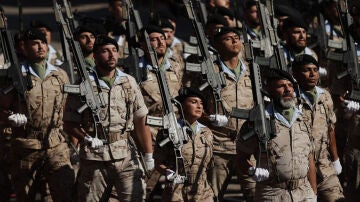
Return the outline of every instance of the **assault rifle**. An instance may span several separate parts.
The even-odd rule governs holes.
[[[58,24],[58,29],[59,31],[61,44],[63,53],[64,61],[61,65],[61,68],[65,70],[69,77],[71,85],[72,84],[73,84],[77,81],[74,71],[75,67],[73,62],[71,52],[66,38],[64,34],[63,27],[62,23],[59,18],[55,15],[57,24]],[[71,33],[74,33],[74,23],[69,5],[68,5],[66,0],[64,0],[64,4],[67,17],[65,20],[69,26]],[[61,10],[58,11],[61,12]]]
[[[352,89],[348,97],[348,98],[356,101],[360,101],[360,67],[358,63],[357,52],[357,45],[349,31],[349,28],[352,22],[351,16],[350,16],[347,5],[346,0],[340,0],[338,8],[340,13],[343,30],[346,35],[346,42],[345,51],[341,53],[337,53],[340,57],[337,58],[342,58],[342,63],[346,66],[347,70],[341,74],[337,75],[337,78],[340,79],[350,74],[352,81]]]
[[[185,170],[185,166],[181,150],[184,144],[189,141],[188,130],[189,132],[189,125],[181,128],[178,125],[176,116],[173,107],[173,103],[179,106],[179,110],[181,111],[181,104],[176,101],[176,100],[171,98],[171,96],[166,78],[164,72],[159,69],[156,53],[151,46],[149,36],[145,30],[144,36],[149,53],[150,58],[152,67],[153,67],[157,77],[164,110],[164,117],[160,118],[147,116],[147,124],[150,125],[163,127],[167,136],[164,140],[159,143],[159,146],[162,147],[170,142],[174,145],[174,150],[176,159],[176,170],[174,176],[180,178],[181,182],[185,182],[187,176]]]
[[[0,10],[0,40],[1,48],[4,58],[4,69],[1,69],[0,74],[3,77],[7,77],[12,80],[12,85],[8,88],[2,90],[4,94],[7,94],[14,89],[16,90],[18,94],[22,97],[23,101],[26,102],[25,92],[29,90],[33,87],[31,79],[29,75],[25,77],[24,76],[21,69],[21,65],[19,63],[18,58],[15,52],[15,47],[12,36],[6,25],[4,13]]]
[[[260,19],[260,23],[262,35],[260,41],[253,41],[253,47],[259,49],[261,56],[256,56],[255,62],[262,66],[265,66],[271,68],[281,69],[285,71],[289,71],[286,66],[286,62],[284,52],[281,47],[280,42],[277,35],[277,22],[274,17],[273,0],[266,0],[266,5],[258,0],[257,3],[258,14]]]
[[[130,0],[123,0],[123,19],[126,20],[126,24],[127,32],[126,38],[128,39],[129,53],[128,57],[124,60],[124,66],[126,70],[126,72],[133,76],[137,82],[138,83],[139,83],[145,80],[147,75],[146,68],[140,68],[139,65],[139,53],[140,49],[136,48],[135,43],[139,41],[136,35],[137,31],[141,30],[142,26],[143,27],[139,13],[134,7],[132,1]]]
[[[248,32],[244,31],[244,47],[245,59],[249,64],[250,74],[252,86],[253,97],[254,103],[254,107],[249,110],[243,109],[233,108],[230,116],[234,118],[242,119],[246,119],[253,125],[253,129],[247,133],[244,134],[240,137],[245,141],[252,137],[256,135],[259,145],[259,156],[261,153],[261,149],[264,149],[264,151],[267,151],[267,142],[275,136],[275,127],[273,119],[267,119],[265,114],[264,93],[262,86],[260,69],[258,64],[254,60],[252,41],[247,39],[247,33]],[[260,165],[260,158],[258,158],[257,165]],[[245,26],[243,29],[246,30]]]
[[[217,102],[221,104],[221,91],[223,87],[225,87],[226,83],[224,77],[224,72],[216,73],[214,69],[214,65],[208,49],[208,46],[205,35],[204,30],[200,21],[198,20],[192,4],[192,0],[183,0],[189,19],[191,20],[196,33],[197,43],[199,47],[202,59],[200,66],[193,64],[187,64],[186,70],[188,71],[201,72],[206,81],[206,82],[199,87],[200,91],[203,91],[207,86],[211,86],[212,90],[215,100],[215,109],[218,110]]]
[[[78,42],[74,40],[71,30],[70,25],[66,23],[62,15],[61,8],[59,4],[54,0],[53,0],[54,10],[57,21],[61,23],[63,29],[63,33],[69,45],[70,50],[72,51],[74,64],[77,66],[81,81],[80,85],[64,85],[64,92],[75,94],[80,94],[85,104],[76,111],[80,114],[89,107],[92,113],[92,117],[94,122],[95,133],[95,137],[102,139],[104,143],[107,143],[107,137],[103,126],[100,119],[100,110],[105,107],[105,101],[102,95],[101,90],[99,86],[97,77],[95,74],[95,81],[97,85],[97,93],[94,92],[94,88],[91,82],[88,70],[84,62],[84,57],[81,50]],[[101,130],[102,137],[98,136],[98,126]]]
[[[76,29],[78,25],[78,22],[74,20],[73,14],[71,10],[71,2],[68,0],[63,0],[63,5],[65,10],[66,16],[66,20],[68,21],[70,29],[73,34]]]

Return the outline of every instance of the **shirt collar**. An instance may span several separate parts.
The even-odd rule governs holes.
[[[319,99],[321,94],[325,93],[325,91],[319,87],[317,86],[315,86],[316,98],[316,100],[313,105],[311,105],[312,108],[315,104],[316,103],[317,103]],[[300,94],[301,96],[308,104],[311,103],[309,99],[306,95],[302,90],[300,90]]]
[[[267,116],[274,115],[274,117],[284,125],[289,128],[291,128],[294,123],[302,113],[295,105],[294,110],[293,116],[290,122],[290,124],[279,112],[278,113],[274,107],[273,103],[272,103],[268,105],[266,109],[266,114]]]
[[[30,73],[35,76],[39,78],[40,78],[34,70],[29,63],[24,63],[21,68],[21,69],[23,73],[27,73],[27,68],[29,68]],[[48,62],[47,61],[46,66],[45,77],[50,74],[51,71],[58,71],[58,69],[54,66]]]
[[[122,72],[122,71],[117,68],[114,70],[116,70],[115,75],[116,78],[115,79],[114,84],[118,82],[121,78],[126,76],[126,74]],[[110,87],[105,83],[107,82],[103,81],[100,77],[99,79],[99,83],[101,88],[110,89]],[[93,81],[95,80],[95,76],[94,73],[90,72],[89,75],[90,79]],[[96,71],[96,66],[95,69]]]
[[[236,76],[226,65],[221,59],[220,62],[220,63],[222,71],[230,76],[232,79],[237,80]],[[246,70],[246,66],[245,65],[242,61],[242,60],[239,59],[241,71],[240,72],[239,78],[244,74]]]
[[[200,131],[201,129],[207,127],[197,121],[195,122],[196,126],[196,130],[194,135]],[[185,126],[185,123],[183,119],[178,119],[178,127],[180,127],[180,128]]]

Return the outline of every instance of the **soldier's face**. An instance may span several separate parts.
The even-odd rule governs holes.
[[[309,90],[313,88],[317,85],[319,79],[319,75],[317,66],[313,64],[308,64],[301,66],[296,72],[294,69],[294,75],[297,80],[302,88],[302,89],[307,90]]]
[[[201,117],[203,112],[203,103],[201,99],[197,97],[188,97],[183,101],[182,106],[184,111],[184,115],[187,121],[189,121],[191,124]]]
[[[116,1],[112,1],[109,5],[109,10],[116,19],[122,19],[123,17],[123,8],[122,1],[120,0]]]
[[[245,13],[244,18],[249,25],[258,25],[260,22],[260,20],[258,16],[257,10],[257,6],[255,5],[251,7],[245,11]]]
[[[88,54],[92,52],[93,50],[94,43],[95,41],[95,37],[92,33],[88,32],[83,32],[78,36],[78,40],[81,47],[82,51]]]
[[[149,34],[150,43],[152,47],[156,52],[158,56],[164,56],[166,52],[166,43],[165,36],[163,34],[155,32]]]
[[[221,55],[237,55],[240,53],[241,49],[241,43],[240,38],[236,33],[232,32],[220,36],[217,40],[216,47],[220,54]]]
[[[37,29],[39,30],[44,34],[45,34],[46,39],[48,44],[50,44],[51,40],[51,34],[50,30],[46,29],[48,28],[42,27]]]
[[[99,48],[94,52],[94,56],[95,62],[98,67],[103,68],[109,70],[115,69],[116,66],[118,61],[119,55],[117,50],[115,46],[111,44],[107,44]]]
[[[172,43],[174,39],[175,33],[175,31],[169,28],[162,28],[162,30],[164,33],[166,37],[166,44],[168,47],[171,46]]]
[[[307,43],[306,31],[304,28],[298,27],[293,27],[294,28],[290,28],[288,31],[287,43],[289,43],[293,48],[302,50],[303,49],[306,47]]]
[[[45,59],[46,59],[47,55],[48,48],[47,43],[46,43],[41,40],[37,39],[35,40],[28,40],[24,42],[24,52],[27,60],[28,60],[31,62],[39,62]]]
[[[293,85],[289,80],[283,79],[281,80],[277,80],[271,81],[270,92],[271,96],[276,100],[283,100],[288,101],[293,99],[294,91]]]

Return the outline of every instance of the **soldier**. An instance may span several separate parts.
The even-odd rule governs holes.
[[[224,72],[226,85],[221,92],[221,98],[222,102],[218,104],[220,109],[215,109],[215,105],[212,92],[208,94],[206,102],[206,111],[209,115],[209,119],[204,120],[212,131],[214,135],[214,167],[210,170],[209,177],[216,199],[222,201],[228,184],[232,176],[236,174],[238,169],[236,154],[235,139],[244,121],[238,120],[234,118],[227,119],[233,107],[244,109],[250,109],[253,104],[251,83],[249,70],[245,63],[240,59],[239,54],[242,48],[239,32],[233,28],[222,27],[215,30],[214,40],[213,44],[219,55],[219,60],[215,61],[215,72]],[[252,197],[252,191],[255,185],[242,176],[242,188],[245,195],[250,198]],[[199,86],[195,83],[201,79],[193,80],[191,86]]]
[[[281,70],[274,69],[267,73],[267,90],[274,101],[266,107],[266,116],[274,121],[275,129],[275,135],[268,142],[264,150],[259,154],[259,144],[255,136],[245,141],[239,136],[237,140],[237,151],[239,155],[242,172],[249,173],[257,183],[256,184],[255,201],[316,201],[316,175],[315,166],[312,153],[312,144],[309,133],[309,127],[302,117],[299,109],[296,105],[296,100],[294,97],[294,88],[295,82],[290,74]],[[250,154],[255,154],[255,158],[259,155],[260,158],[255,159],[260,163],[256,166],[249,161]]]
[[[148,128],[145,124],[146,115],[148,111],[143,101],[142,96],[134,78],[122,72],[116,67],[118,56],[118,46],[115,40],[103,35],[101,35],[96,38],[94,46],[94,56],[96,65],[94,68],[98,77],[93,73],[91,73],[91,81],[94,88],[100,89],[104,98],[106,106],[101,109],[100,116],[101,126],[94,128],[90,109],[86,111],[81,115],[77,114],[76,110],[80,103],[77,97],[69,97],[66,112],[64,118],[65,120],[64,129],[67,133],[75,136],[81,141],[80,156],[80,170],[78,178],[78,201],[93,201],[108,200],[112,187],[115,186],[119,201],[143,201],[145,198],[145,184],[143,180],[144,173],[139,162],[130,133],[134,132],[145,154],[145,159],[146,169],[151,170],[154,166],[154,161],[152,157],[152,149],[150,132]],[[104,143],[100,138],[106,138],[107,142]],[[97,135],[96,130],[104,131],[106,133],[101,132]]]
[[[261,36],[261,32],[260,19],[258,13],[256,2],[257,1],[251,0],[246,0],[245,2],[244,0],[243,12],[244,14],[243,19],[244,17],[244,22],[243,26],[245,26],[248,34],[252,40],[253,39],[260,40]]]
[[[128,42],[126,38],[126,29],[123,10],[123,4],[122,0],[108,0],[109,6],[109,12],[112,14],[106,20],[106,25],[105,25],[110,37],[114,38],[117,42],[119,47],[119,58],[121,59],[126,58],[129,53],[127,49],[128,44],[126,43]]]
[[[167,182],[162,197],[162,201],[166,202],[173,201],[213,201],[213,192],[207,180],[207,170],[211,167],[213,146],[212,141],[213,139],[211,130],[197,121],[202,116],[203,110],[203,101],[204,99],[198,90],[189,88],[180,89],[179,95],[175,98],[181,103],[184,114],[184,119],[179,119],[177,123],[181,126],[184,126],[186,120],[190,125],[192,131],[189,142],[185,143],[182,148],[182,154],[185,164],[185,171],[187,175],[187,178],[184,184],[178,182],[178,178],[176,178],[175,173],[176,166],[173,145],[169,144],[162,148],[161,149],[158,145],[155,150],[155,155],[156,167],[160,173],[166,176]],[[160,133],[157,138],[161,141]]]
[[[30,23],[30,27],[33,28],[37,29],[44,33],[45,34],[48,46],[48,57],[47,55],[48,60],[52,65],[59,66],[63,63],[62,53],[54,48],[51,44],[52,36],[51,30],[52,32],[52,30],[48,24],[39,20],[34,20]]]
[[[169,88],[170,93],[172,97],[176,97],[178,94],[178,92],[182,85],[183,68],[180,64],[175,57],[170,57],[166,55],[167,51],[166,40],[165,35],[161,29],[156,26],[150,25],[142,30],[142,34],[146,30],[149,36],[151,46],[155,51],[157,56],[159,67],[165,74]],[[140,66],[147,69],[147,79],[140,83],[140,87],[145,103],[149,110],[149,115],[153,116],[162,117],[163,115],[163,110],[161,94],[160,93],[158,81],[152,65],[150,61],[149,51],[146,46],[144,37],[143,35],[140,38],[141,48],[144,50],[145,54],[140,60]],[[160,176],[159,172],[153,172],[151,177],[147,183],[147,189],[149,193],[153,190]],[[159,127],[150,127],[153,142],[154,144],[156,140],[156,136],[158,132]]]
[[[337,176],[341,173],[342,169],[337,151],[335,135],[335,124],[336,118],[333,109],[333,103],[329,92],[326,90],[317,86],[319,75],[318,71],[319,65],[315,58],[309,55],[304,54],[295,57],[292,65],[294,78],[298,81],[300,89],[300,93],[302,101],[304,119],[311,127],[311,135],[314,140],[315,151],[314,152],[314,156],[317,172],[317,179],[318,201],[332,201],[334,202],[344,198],[342,186]]]
[[[291,63],[293,60],[295,56],[303,54],[308,54],[312,56],[317,60],[317,56],[315,52],[307,46],[307,27],[304,21],[300,18],[293,16],[289,16],[291,17],[286,18],[283,23],[283,36],[286,43],[284,47],[284,51],[285,57],[287,60],[287,64],[291,65]]]
[[[26,61],[22,66],[22,71],[27,80],[31,82],[32,88],[27,90],[24,94],[26,95],[25,101],[15,94],[15,89],[1,99],[1,107],[7,110],[1,111],[3,117],[8,116],[7,124],[11,124],[12,128],[11,153],[12,162],[11,167],[11,174],[15,189],[17,200],[22,201],[30,201],[35,200],[35,194],[39,189],[39,180],[44,178],[49,187],[53,201],[72,201],[72,189],[74,181],[74,173],[70,163],[68,146],[62,133],[62,119],[66,96],[62,91],[63,84],[69,83],[68,77],[63,70],[50,64],[46,59],[48,50],[47,41],[44,34],[38,30],[34,29],[30,29],[25,32],[23,37],[24,43],[24,52]],[[52,199],[43,199],[47,201]],[[61,183],[58,179],[62,179]]]
[[[74,34],[77,41],[78,41],[85,59],[85,63],[91,68],[95,66],[95,63],[93,55],[93,48],[95,40],[96,33],[94,29],[88,24],[86,25],[84,25],[77,27]]]

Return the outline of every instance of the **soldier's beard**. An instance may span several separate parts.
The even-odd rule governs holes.
[[[278,103],[279,103],[282,108],[285,109],[289,109],[295,106],[295,98],[288,99],[280,98]]]

